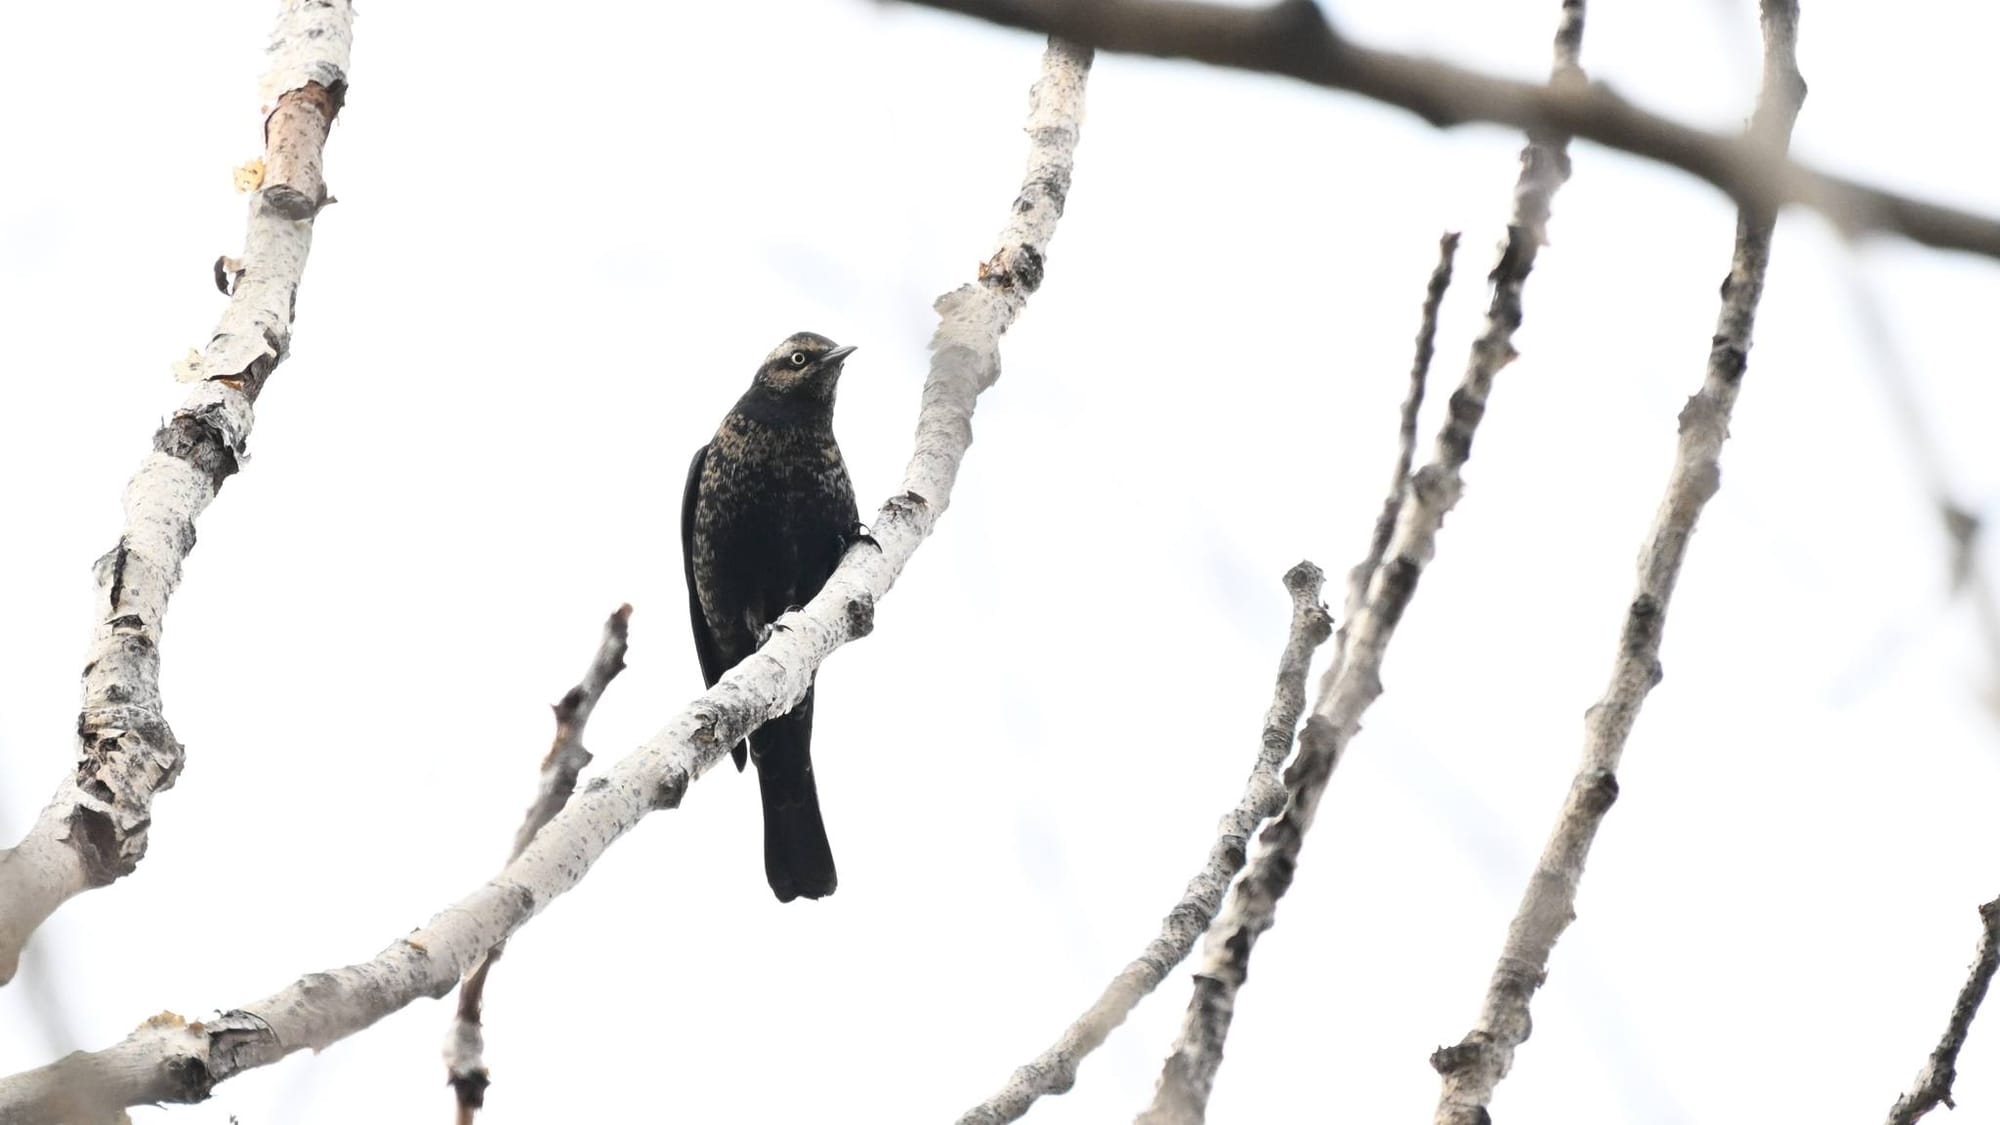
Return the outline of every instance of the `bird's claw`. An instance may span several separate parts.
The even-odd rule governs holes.
[[[865,543],[880,551],[881,547],[866,524],[858,521],[839,537],[840,551],[844,555],[848,548],[858,543]]]
[[[802,612],[803,607],[798,605],[791,605],[784,610],[779,619],[774,621],[759,628],[757,636],[757,646],[760,650],[776,632],[789,631],[791,627],[782,621],[782,616],[794,613]]]

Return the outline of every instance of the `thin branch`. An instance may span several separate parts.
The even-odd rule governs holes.
[[[1326,787],[1368,708],[1383,690],[1379,672],[1393,634],[1434,551],[1441,525],[1463,491],[1462,473],[1498,373],[1517,356],[1511,340],[1523,319],[1522,294],[1540,248],[1545,243],[1552,199],[1571,171],[1564,137],[1532,131],[1523,152],[1507,240],[1489,279],[1493,285],[1484,327],[1472,346],[1465,373],[1452,395],[1430,459],[1396,494],[1393,530],[1380,557],[1373,550],[1351,576],[1350,614],[1340,631],[1333,660],[1321,677],[1319,697],[1299,739],[1299,753],[1285,776],[1290,798],[1284,814],[1261,832],[1258,849],[1207,937],[1205,957],[1174,1053],[1165,1066],[1154,1104],[1140,1119],[1141,1125],[1193,1125],[1200,1122],[1256,941],[1275,924],[1277,904],[1291,885],[1302,846]],[[1585,20],[1582,0],[1564,0],[1553,52],[1552,83],[1582,82],[1577,63]],[[1397,478],[1405,476],[1400,449]]]
[[[1060,36],[1110,52],[1192,60],[1230,68],[1289,77],[1407,110],[1438,128],[1481,122],[1567,134],[1679,169],[1719,188],[1747,210],[1766,213],[1792,203],[1812,207],[1849,232],[1887,232],[1936,248],[2000,258],[2000,219],[1910,197],[1806,167],[1742,138],[1697,129],[1636,106],[1600,82],[1578,87],[1551,87],[1497,77],[1434,59],[1369,48],[1340,35],[1312,0],[1289,0],[1254,8],[1171,0],[908,0],[1006,26]]]
[[[1898,1099],[1887,1117],[1887,1125],[1913,1125],[1939,1104],[1955,1109],[1951,1091],[1956,1077],[1956,1060],[1968,1036],[1971,1024],[2000,964],[2000,898],[1979,907],[1983,928],[1982,936],[1967,980],[1957,997],[1947,1029],[1919,1074],[1911,1091]]]
[[[153,439],[153,450],[127,485],[124,497],[125,526],[115,547],[95,564],[98,616],[83,673],[83,702],[77,725],[77,762],[21,843],[0,853],[0,984],[12,978],[24,942],[64,901],[133,872],[146,851],[154,795],[175,783],[185,755],[164,716],[159,683],[163,620],[195,538],[195,521],[240,464],[253,420],[252,404],[289,347],[294,302],[309,250],[316,202],[324,197],[319,154],[345,95],[352,16],[349,0],[286,0],[277,19],[262,87],[266,101],[264,184],[250,200],[245,248],[228,304],[206,347],[175,366],[181,379],[199,384]]]
[[[1233,1014],[1234,998],[1246,975],[1249,948],[1271,923],[1270,913],[1246,913],[1251,906],[1264,907],[1263,901],[1247,899],[1241,887],[1228,901],[1228,913],[1213,922],[1205,944],[1203,962],[1195,971],[1193,990],[1178,1037],[1161,1071],[1152,1105],[1138,1118],[1141,1125],[1188,1125],[1202,1121]],[[1350,571],[1346,612],[1350,617],[1360,611],[1368,580],[1387,550],[1409,481],[1417,438],[1417,422],[1433,355],[1438,312],[1451,279],[1459,235],[1447,233],[1439,242],[1439,259],[1427,286],[1408,391],[1401,412],[1398,456],[1388,496],[1365,559]],[[1283,778],[1276,775],[1271,780],[1279,786],[1276,807],[1263,814],[1262,820],[1284,811],[1287,797]],[[1333,659],[1338,664],[1348,633],[1344,623]],[[1300,710],[1294,709],[1286,730],[1287,750]]]
[[[1360,612],[1368,590],[1388,548],[1408,490],[1418,442],[1418,425],[1430,367],[1434,356],[1438,314],[1450,284],[1460,235],[1449,231],[1440,237],[1439,258],[1427,287],[1408,390],[1401,409],[1397,463],[1365,557],[1349,572],[1343,620],[1349,623]],[[1347,628],[1344,623],[1334,657],[1337,662],[1346,647]]]
[[[1587,714],[1583,761],[1508,932],[1477,1023],[1458,1045],[1439,1049],[1430,1060],[1444,1079],[1435,1118],[1438,1125],[1483,1125],[1494,1088],[1510,1069],[1515,1048],[1529,1036],[1529,1004],[1543,981],[1553,947],[1574,916],[1577,890],[1596,830],[1619,792],[1615,773],[1628,736],[1646,696],[1662,676],[1659,653],[1669,603],[1700,513],[1720,485],[1719,457],[1751,347],[1755,313],[1768,265],[1774,216],[1745,209],[1739,216],[1734,253],[1702,386],[1680,413],[1678,446],[1667,489],[1639,559],[1638,575],[1606,692]],[[1763,88],[1749,130],[1753,143],[1778,150],[1787,144],[1806,89],[1796,67],[1797,0],[1763,0],[1765,46]]]
[[[1015,1071],[1003,1089],[959,1118],[959,1125],[995,1125],[1020,1119],[1040,1096],[1066,1093],[1073,1085],[1079,1065],[1186,956],[1212,920],[1232,879],[1244,866],[1248,839],[1260,824],[1283,809],[1285,796],[1281,769],[1291,752],[1295,730],[1306,704],[1305,686],[1312,655],[1331,633],[1331,620],[1320,600],[1324,574],[1309,561],[1294,566],[1282,579],[1292,599],[1292,617],[1255,762],[1240,801],[1223,817],[1203,868],[1188,882],[1182,897],[1164,918],[1159,935],[1110,982],[1096,1002],[1035,1060]]]
[[[1041,282],[1047,250],[1068,191],[1091,53],[1087,50],[1052,40],[1031,95],[1029,164],[995,254],[980,266],[979,279],[941,297],[913,453],[900,491],[875,516],[872,545],[854,544],[820,593],[761,648],[675,717],[663,730],[573,797],[504,871],[368,961],[303,977],[270,997],[199,1023],[158,1016],[109,1049],[73,1054],[48,1066],[0,1080],[0,1119],[15,1125],[108,1114],[123,1106],[201,1100],[221,1081],[304,1048],[322,1049],[423,997],[444,997],[479,958],[580,882],[602,853],[654,810],[677,807],[689,786],[757,726],[802,699],[820,665],[837,648],[872,631],[874,608],[943,514],[971,439],[970,419],[978,396],[1000,373],[999,341]]]
[[[518,858],[535,836],[569,801],[578,778],[594,757],[583,745],[583,734],[594,708],[612,679],[624,670],[631,605],[625,604],[607,618],[598,650],[582,679],[554,706],[556,731],[550,751],[542,764],[537,795],[525,814],[509,854],[508,863]],[[457,1008],[444,1050],[448,1084],[454,1088],[459,1125],[469,1125],[482,1105],[491,1078],[483,1060],[483,991],[492,966],[505,951],[502,943],[488,952],[460,986]]]

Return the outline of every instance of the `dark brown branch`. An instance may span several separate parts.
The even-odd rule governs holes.
[[[568,802],[579,776],[593,758],[581,741],[589,718],[610,681],[624,670],[631,605],[625,604],[608,617],[596,655],[582,679],[554,706],[556,731],[551,748],[542,765],[537,796],[527,810],[509,853],[508,864],[517,859],[536,835]],[[469,1125],[482,1105],[491,1078],[483,1060],[483,991],[492,966],[504,952],[504,943],[491,948],[460,986],[458,1004],[445,1049],[449,1085],[455,1090],[458,1123]]]
[[[1912,1125],[1939,1104],[1956,1109],[1952,1097],[1956,1060],[1968,1036],[1971,1024],[2000,964],[2000,898],[1979,907],[1983,930],[1973,965],[1954,1005],[1947,1029],[1919,1074],[1912,1090],[1898,1099],[1887,1117],[1888,1125]]]
[[[1925,245],[2000,258],[2000,220],[1924,201],[1805,167],[1744,138],[1699,130],[1636,106],[1601,83],[1553,87],[1501,78],[1436,60],[1368,48],[1341,36],[1311,0],[1289,0],[1256,9],[1174,0],[909,0],[1006,26],[1058,35],[1106,51],[1193,60],[1236,69],[1290,77],[1408,110],[1438,128],[1482,122],[1567,134],[1673,167],[1715,185],[1751,212],[1770,213],[1789,203],[1809,206],[1850,232],[1878,231],[1897,234]]]

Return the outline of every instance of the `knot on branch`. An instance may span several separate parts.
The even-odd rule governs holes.
[[[875,617],[875,600],[872,594],[865,591],[847,600],[845,607],[845,623],[850,639],[859,639],[870,635],[874,627]]]
[[[209,1097],[216,1080],[204,1062],[193,1054],[177,1053],[164,1060],[163,1067],[172,1091],[171,1095],[163,1100],[186,1104],[202,1102]]]
[[[1379,594],[1375,611],[1386,629],[1394,629],[1413,596],[1422,569],[1417,560],[1405,555],[1386,561],[1380,572]]]
[[[289,184],[279,183],[265,188],[260,194],[263,205],[272,212],[288,220],[301,221],[314,218],[323,207],[333,201],[324,184],[320,184],[316,193],[311,195]]]
[[[1429,1063],[1438,1074],[1446,1078],[1478,1067],[1491,1049],[1491,1043],[1484,1033],[1475,1031],[1471,1033],[1458,1044],[1438,1047],[1430,1056]]]
[[[154,438],[155,451],[185,462],[209,481],[211,489],[219,489],[226,479],[238,471],[243,450],[239,442],[234,440],[219,406],[211,405],[196,411],[178,413],[157,431]]]
[[[914,491],[906,491],[891,498],[884,506],[897,516],[913,520],[920,518],[929,509],[929,502],[925,497]]]
[[[1048,175],[1025,183],[1013,206],[1015,213],[1025,215],[1031,213],[1045,201],[1056,218],[1060,218],[1066,205],[1066,196],[1070,186],[1067,176]],[[1052,143],[1054,139],[1037,137],[1037,143]]]
[[[1602,817],[1616,801],[1620,793],[1620,787],[1614,771],[1600,767],[1588,771],[1580,780],[1580,804],[1587,814],[1594,817]]]
[[[1023,295],[1033,294],[1044,278],[1044,261],[1042,253],[1033,246],[1024,243],[1011,247],[1004,248],[978,266],[978,280],[990,288],[1018,291]]]
[[[1483,418],[1487,403],[1470,388],[1462,386],[1452,392],[1447,401],[1448,418],[1437,439],[1440,450],[1446,455],[1445,463],[1455,469],[1470,460],[1474,435]],[[1515,357],[1514,348],[1504,340],[1496,342],[1483,338],[1475,347],[1481,354],[1481,362],[1492,372],[1496,372]],[[1416,484],[1421,495],[1426,484],[1423,474],[1440,468],[1434,477],[1444,477],[1439,465],[1426,465],[1417,475]],[[1450,500],[1456,502],[1455,488]]]
[[[1747,368],[1747,351],[1728,335],[1713,335],[1709,365],[1710,372],[1724,383],[1733,385],[1740,382]],[[1725,293],[1730,286],[1725,282]]]
[[[455,1093],[456,1100],[461,1107],[473,1110],[483,1109],[484,1103],[484,1093],[491,1083],[487,1069],[482,1066],[465,1072],[452,1074],[448,1080]]]
[[[677,808],[684,797],[690,782],[690,776],[686,770],[671,766],[663,774],[649,801],[650,807],[656,811]]]
[[[1622,647],[1626,654],[1635,659],[1646,661],[1659,649],[1665,622],[1661,600],[1650,593],[1640,593],[1630,604],[1621,639]],[[1653,683],[1658,683],[1657,660],[1654,661]]]

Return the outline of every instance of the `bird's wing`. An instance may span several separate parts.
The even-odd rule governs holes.
[[[681,536],[692,626],[698,658],[706,686],[711,687],[720,679],[725,669],[713,634],[707,622],[696,585],[694,555],[694,524],[700,483],[709,446],[703,445],[695,454],[690,465],[684,491],[681,518]]]

